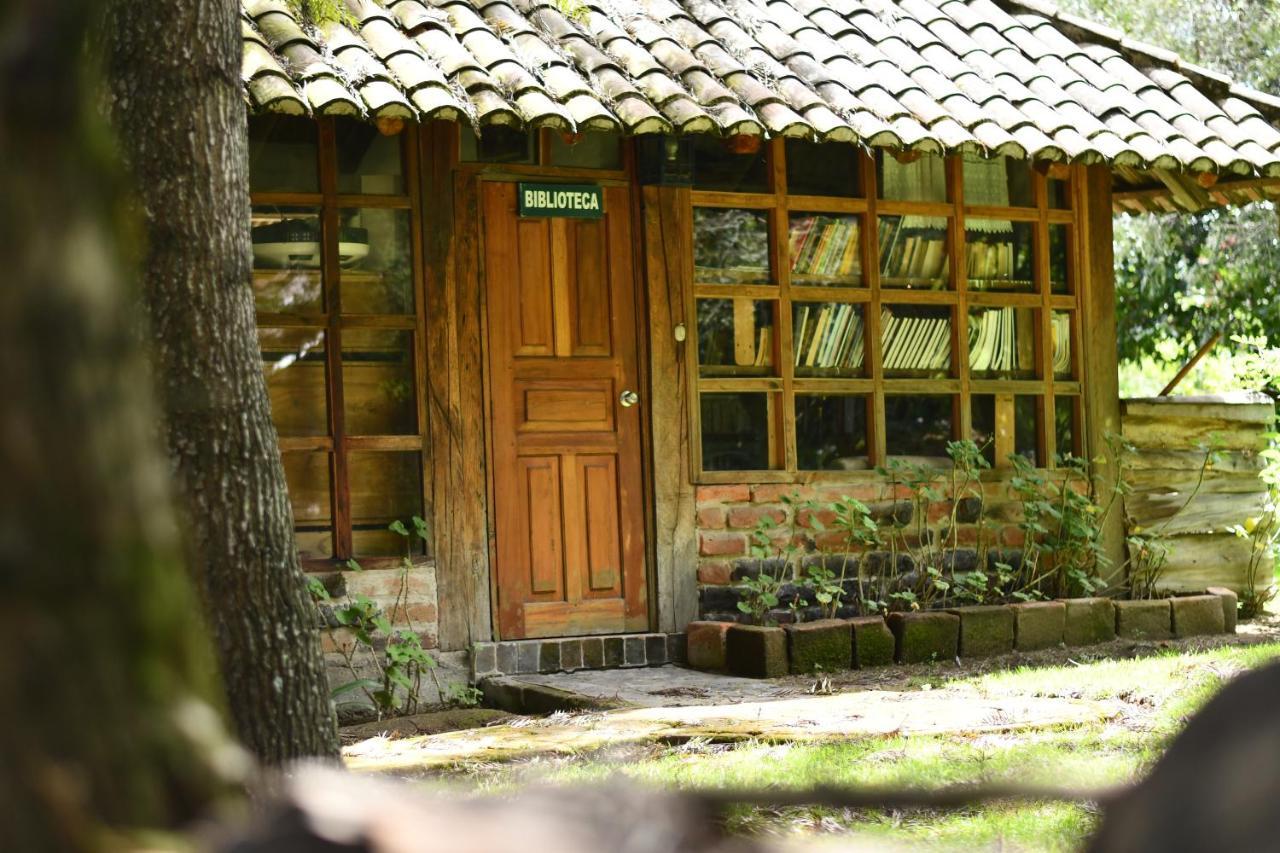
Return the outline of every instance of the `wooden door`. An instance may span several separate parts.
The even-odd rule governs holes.
[[[641,463],[641,400],[628,406],[630,393],[639,395],[630,210],[625,188],[604,189],[604,219],[524,218],[517,215],[516,184],[489,182],[482,187],[486,295],[488,307],[496,569],[499,628],[504,639],[642,631],[648,628]]]

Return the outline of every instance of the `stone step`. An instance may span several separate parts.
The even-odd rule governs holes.
[[[476,643],[471,654],[473,679],[476,683],[485,678],[504,675],[538,674],[653,666],[685,662],[685,634],[642,633],[570,638],[557,638]]]

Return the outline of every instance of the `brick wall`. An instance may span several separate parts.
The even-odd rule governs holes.
[[[842,485],[738,484],[698,486],[696,493],[696,516],[699,555],[697,569],[700,617],[710,619],[738,619],[736,583],[760,571],[761,559],[751,553],[751,533],[763,517],[775,521],[775,541],[782,542],[791,534],[792,512],[797,513],[796,539],[804,554],[802,565],[822,564],[838,573],[847,551],[845,534],[829,527],[835,515],[823,506],[846,496],[864,502],[882,524],[896,514],[901,521],[909,520],[913,511],[907,487],[899,485],[894,495],[883,481]],[[957,510],[956,551],[950,558],[955,568],[963,571],[976,566],[980,540],[993,558],[1015,563],[1019,559],[1023,533],[1017,528],[1017,505],[1009,499],[1007,483],[1000,480],[982,484],[983,498],[965,498]],[[942,535],[951,517],[951,502],[939,500],[930,506],[927,535]],[[889,553],[866,554],[871,563],[867,568],[878,572],[888,568]],[[898,575],[911,572],[910,560],[899,554]],[[848,574],[855,574],[854,565],[863,555],[848,555]],[[826,531],[812,525],[810,519],[815,513]],[[982,529],[974,522],[984,514]],[[853,615],[853,603],[850,596],[849,615]],[[777,562],[765,566],[776,571]],[[794,497],[790,506],[783,498]],[[813,501],[815,508],[804,506]]]

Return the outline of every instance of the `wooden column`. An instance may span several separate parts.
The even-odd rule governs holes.
[[[493,638],[488,550],[485,428],[482,359],[482,292],[478,272],[479,220],[473,184],[455,184],[453,165],[457,162],[457,124],[433,120],[424,126],[422,134],[423,255],[426,267],[427,378],[426,386],[429,426],[429,517],[432,525],[437,577],[440,650],[455,651]]]
[[[682,188],[645,187],[643,191],[645,264],[649,314],[650,344],[650,414],[653,445],[654,547],[656,562],[658,630],[679,631],[697,615],[697,548],[695,489],[691,481],[690,449],[698,437],[691,434],[690,407],[698,404],[691,398],[686,367],[696,345],[696,318],[687,315],[692,232],[690,190]],[[685,341],[676,341],[676,328],[684,325]]]
[[[1105,464],[1096,469],[1101,476],[1100,502],[1105,506],[1112,498],[1105,484],[1115,479],[1112,467],[1117,462],[1107,454],[1106,435],[1121,433],[1118,381],[1118,347],[1112,223],[1111,173],[1108,167],[1100,165],[1081,169],[1077,174],[1084,176],[1074,199],[1080,214],[1082,275],[1079,279],[1082,287],[1083,370],[1084,390],[1085,455],[1090,458],[1105,457]],[[1111,561],[1110,574],[1104,574],[1112,587],[1122,585],[1126,579],[1118,574],[1125,558],[1123,509],[1117,501],[1103,529],[1103,551]]]

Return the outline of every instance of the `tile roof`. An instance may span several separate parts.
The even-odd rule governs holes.
[[[283,0],[242,0],[245,86],[252,109],[267,112],[422,120],[437,118],[475,123],[641,133],[767,134],[942,152],[967,151],[1142,169],[1280,177],[1280,98],[1240,87],[1228,78],[1058,10],[1041,0],[550,0],[349,0],[353,21],[314,27],[297,19]]]

